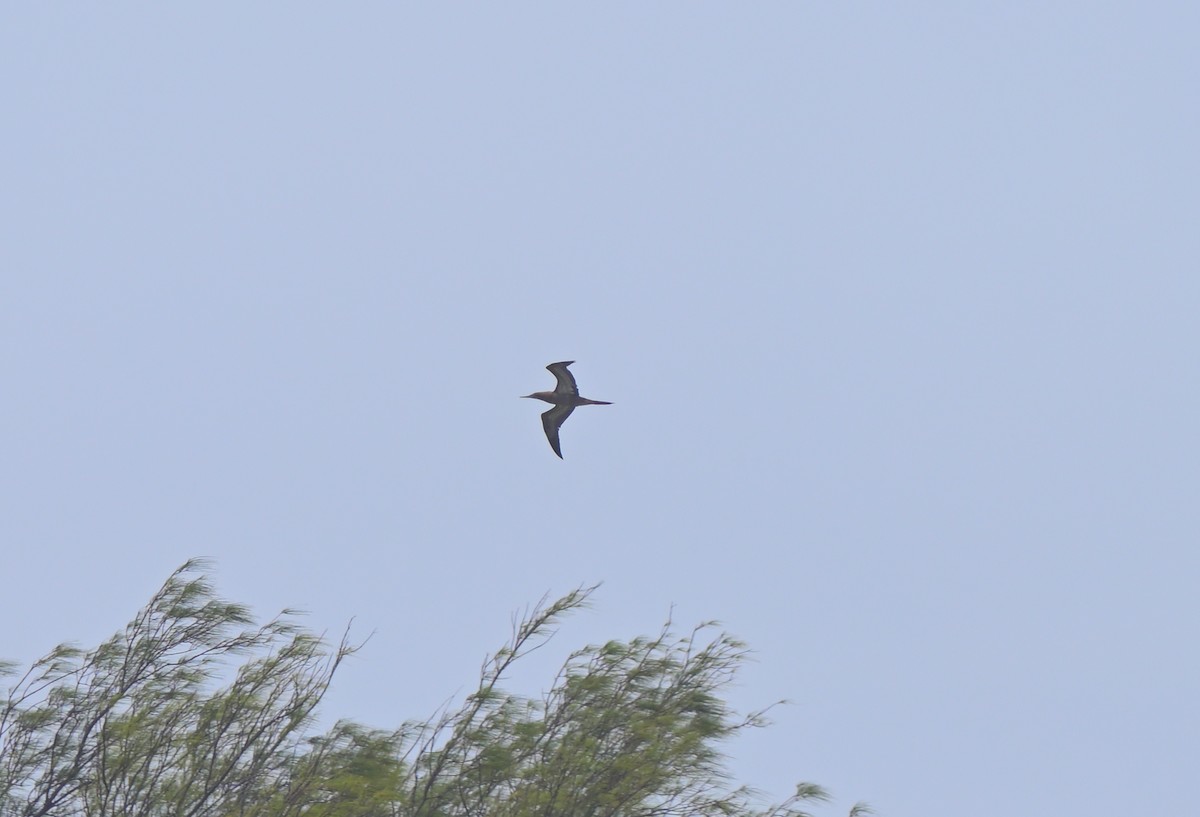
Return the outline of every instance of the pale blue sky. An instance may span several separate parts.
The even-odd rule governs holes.
[[[715,617],[757,650],[732,698],[746,708],[790,697],[771,728],[731,747],[738,777],[780,798],[801,778],[831,787],[841,811],[864,798],[887,817],[1190,814],[1200,756],[1199,352],[1200,344],[1200,8],[1191,3],[1014,3],[996,4],[384,4],[20,5],[0,12],[0,389],[0,535],[3,543],[0,656],[27,662],[63,639],[94,643],[122,625],[174,567],[196,554],[215,558],[221,591],[267,615],[284,606],[307,608],[311,627],[378,632],[340,678],[323,712],[389,728],[468,688],[485,652],[504,641],[513,609],[600,579],[595,609],[569,620],[548,660],[586,642],[655,632],[673,602],[680,626]],[[536,404],[516,397],[552,385],[546,363],[572,358],[583,393],[615,405],[579,410],[563,428],[563,462],[545,444]],[[527,673],[517,687],[535,693],[550,676]]]

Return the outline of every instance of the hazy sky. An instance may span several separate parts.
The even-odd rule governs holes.
[[[1002,3],[24,4],[0,11],[0,430],[0,657],[28,662],[64,639],[92,645],[123,625],[174,568],[193,555],[214,558],[220,591],[267,616],[284,606],[305,608],[314,629],[377,634],[339,677],[322,713],[390,728],[470,689],[483,655],[506,639],[514,609],[601,579],[594,609],[568,620],[544,666],[512,686],[537,694],[552,660],[585,643],[655,632],[672,607],[681,628],[715,617],[757,651],[731,697],[743,709],[789,697],[770,728],[731,746],[737,777],[780,799],[802,778],[833,789],[839,814],[862,798],[887,817],[1192,814],[1200,752],[1200,433],[1200,7],[1193,3]],[[546,363],[572,359],[583,394],[615,405],[578,410],[563,428],[561,462],[546,444],[531,391],[552,387]]]

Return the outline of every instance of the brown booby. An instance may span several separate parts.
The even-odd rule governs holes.
[[[536,392],[521,397],[539,399],[555,406],[543,413],[541,417],[546,436],[555,454],[562,458],[559,436],[559,428],[578,405],[611,405],[610,401],[599,401],[581,397],[574,377],[568,368],[575,361],[565,361],[549,364],[546,368],[557,378],[557,385],[553,391]]]

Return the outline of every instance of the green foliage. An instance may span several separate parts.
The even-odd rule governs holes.
[[[179,569],[126,628],[90,653],[62,645],[31,667],[0,702],[0,817],[75,815],[270,817],[663,817],[687,815],[722,817],[801,817],[801,807],[828,799],[819,787],[802,783],[787,802],[756,809],[750,789],[731,786],[720,745],[744,729],[763,725],[762,712],[738,718],[720,696],[747,655],[742,643],[705,625],[678,637],[668,624],[654,637],[584,648],[568,657],[548,693],[533,699],[506,692],[501,685],[514,663],[546,643],[565,614],[586,605],[594,588],[582,588],[532,610],[515,623],[511,640],[483,664],[478,687],[459,707],[388,732],[340,721],[326,734],[304,739],[311,718],[341,661],[357,649],[344,638],[331,649],[283,616],[254,628],[246,608],[218,600],[196,561]],[[226,685],[231,657],[245,657]],[[870,813],[861,803],[851,817]]]
[[[204,563],[191,560],[177,571],[127,627],[90,653],[62,645],[34,664],[0,702],[0,816],[5,817],[41,817],[45,815],[188,815],[238,813],[255,790],[255,784],[287,772],[306,725],[341,660],[355,649],[344,641],[331,651],[283,616],[255,628],[245,607],[217,600],[209,582],[197,573]],[[227,685],[211,689],[230,657],[251,655]]]

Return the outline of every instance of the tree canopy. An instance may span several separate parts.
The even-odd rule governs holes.
[[[546,642],[564,615],[587,604],[594,587],[582,587],[552,602],[544,601],[515,622],[512,636],[482,667],[478,686],[460,705],[387,731],[340,720],[325,733],[313,734],[315,711],[343,660],[362,647],[344,636],[333,645],[299,626],[290,611],[256,626],[246,607],[219,599],[199,560],[180,567],[127,626],[93,650],[58,646],[22,673],[10,662],[0,668],[14,682],[0,702],[0,817],[471,817],[670,817],[677,814],[722,817],[799,817],[805,808],[829,799],[820,787],[802,783],[785,802],[763,807],[749,788],[732,784],[721,745],[738,732],[765,724],[762,712],[738,717],[720,696],[748,654],[743,644],[705,624],[679,636],[668,623],[657,635],[580,648],[566,660],[546,694],[532,697],[510,693],[501,686],[514,663]],[[868,813],[861,803],[850,814]]]

